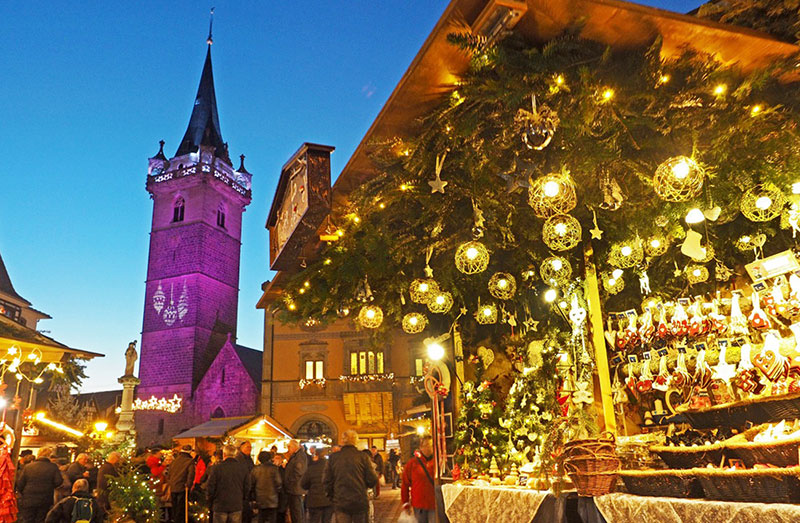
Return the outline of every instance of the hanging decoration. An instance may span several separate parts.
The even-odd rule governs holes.
[[[531,97],[531,111],[521,108],[517,113],[515,120],[522,128],[522,142],[530,149],[540,151],[549,145],[552,140],[559,123],[559,119],[557,113],[545,105],[537,107],[536,98],[533,94]]]
[[[433,313],[441,314],[449,312],[453,305],[454,301],[451,292],[438,291],[427,304],[429,311]]]
[[[531,181],[529,188],[528,202],[536,216],[540,218],[548,218],[554,215],[567,213],[574,209],[577,203],[577,199],[575,185],[567,171],[560,173],[552,173]]]
[[[544,260],[540,268],[540,274],[543,281],[552,286],[560,286],[566,283],[570,278],[572,274],[572,269],[569,263],[565,258],[558,256],[551,256]]]
[[[710,243],[700,247],[698,251],[695,256],[690,256],[695,262],[700,263],[705,263],[710,261],[714,258],[715,252],[713,247]]]
[[[703,259],[706,256],[707,252],[703,247],[700,242],[702,238],[702,234],[690,229],[686,231],[686,236],[681,248],[681,253],[695,260]]]
[[[637,239],[616,243],[611,246],[608,258],[608,262],[613,266],[621,269],[630,268],[635,266],[643,261],[644,253],[641,240]]]
[[[605,291],[612,295],[616,295],[624,289],[625,284],[624,279],[622,275],[622,271],[618,269],[615,272],[619,271],[620,274],[616,276],[612,273],[603,273],[601,276],[602,280],[602,284]]]
[[[543,226],[542,239],[549,248],[554,251],[564,251],[571,250],[579,244],[582,236],[581,226],[578,220],[567,214],[559,214],[550,217],[545,222]]]
[[[491,295],[497,299],[506,300],[513,298],[516,291],[516,280],[510,273],[498,272],[491,277],[488,283],[488,288]]]
[[[599,227],[597,221],[596,211],[592,208],[593,220],[593,228],[589,231],[592,239],[601,240],[603,232]]]
[[[645,254],[649,257],[656,257],[661,256],[668,251],[670,244],[668,238],[662,234],[655,234],[648,238],[644,245]]]
[[[754,222],[765,222],[770,221],[780,215],[786,203],[785,197],[780,189],[772,183],[764,183],[753,187],[747,190],[743,195],[740,205],[740,209],[745,217]]]
[[[435,175],[435,179],[427,182],[431,188],[431,194],[438,192],[444,194],[444,188],[448,185],[448,181],[441,180],[440,176],[447,153],[447,151],[444,153],[436,156]]]
[[[492,304],[487,304],[483,305],[479,305],[478,309],[475,313],[475,317],[476,321],[480,324],[496,324],[498,317],[498,311],[496,305]]]
[[[691,264],[686,267],[685,271],[687,279],[691,285],[704,282],[708,280],[709,274],[709,270],[704,266],[695,264]]]
[[[428,323],[427,317],[424,314],[413,312],[405,315],[402,320],[402,327],[404,331],[409,334],[416,334],[424,331]]]
[[[603,196],[603,202],[599,205],[602,209],[610,211],[615,211],[620,208],[624,200],[624,196],[620,187],[616,179],[609,174],[608,171],[604,170],[602,176],[600,185]]]
[[[379,327],[383,320],[383,312],[381,308],[375,305],[367,305],[362,307],[358,315],[358,322],[362,327],[370,329],[375,329]]]
[[[679,156],[668,159],[657,168],[653,181],[654,190],[662,200],[673,202],[684,202],[699,195],[704,181],[704,172],[694,160],[685,156]]]
[[[430,278],[421,279],[417,279],[413,280],[409,288],[409,294],[412,302],[420,304],[426,304],[438,293],[439,289],[438,283],[434,280]]]
[[[462,244],[458,247],[455,256],[455,264],[459,271],[466,274],[476,274],[482,272],[488,267],[489,261],[489,253],[485,246],[481,242],[473,240]]]

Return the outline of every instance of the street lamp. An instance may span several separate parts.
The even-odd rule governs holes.
[[[94,424],[95,431],[99,433],[101,433],[105,432],[108,427],[108,423],[104,421],[99,421]]]

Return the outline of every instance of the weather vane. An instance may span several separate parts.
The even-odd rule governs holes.
[[[215,8],[213,6],[210,11],[209,32],[207,40],[207,44],[209,45],[213,44],[212,32],[213,24],[213,17]]]

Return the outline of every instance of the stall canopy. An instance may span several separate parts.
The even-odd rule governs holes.
[[[238,440],[248,439],[253,440],[275,440],[293,437],[290,432],[274,419],[266,415],[260,414],[256,416],[229,417],[212,419],[176,435],[174,439],[180,442],[201,438],[212,439],[223,439],[227,437],[232,437]]]
[[[0,314],[0,353],[5,353],[10,347],[15,347],[23,351],[29,351],[37,348],[41,353],[41,361],[45,363],[55,363],[63,361],[67,357],[72,356],[84,359],[90,359],[103,356],[102,354],[71,348],[35,330],[20,324],[5,316]]]

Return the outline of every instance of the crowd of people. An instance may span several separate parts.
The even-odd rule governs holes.
[[[147,476],[164,509],[163,520],[175,523],[191,521],[187,512],[190,502],[198,501],[207,506],[212,523],[370,523],[374,521],[373,500],[380,496],[380,478],[385,476],[385,485],[394,489],[400,488],[404,509],[421,523],[434,522],[434,469],[430,440],[422,440],[420,447],[401,469],[401,456],[392,449],[384,461],[377,448],[358,450],[358,434],[351,429],[342,433],[340,445],[329,448],[305,448],[296,440],[289,441],[286,453],[280,453],[276,447],[259,452],[255,461],[251,458],[252,444],[246,440],[237,446],[226,445],[210,454],[187,445],[170,449],[154,448],[132,459],[130,465]],[[21,456],[16,483],[20,523],[102,523],[111,508],[108,497],[110,478],[120,475],[121,455],[116,452],[109,453],[102,466],[94,467],[88,454],[78,454],[72,463],[59,463],[52,455],[52,449],[46,447],[39,450],[35,458],[29,452]]]

